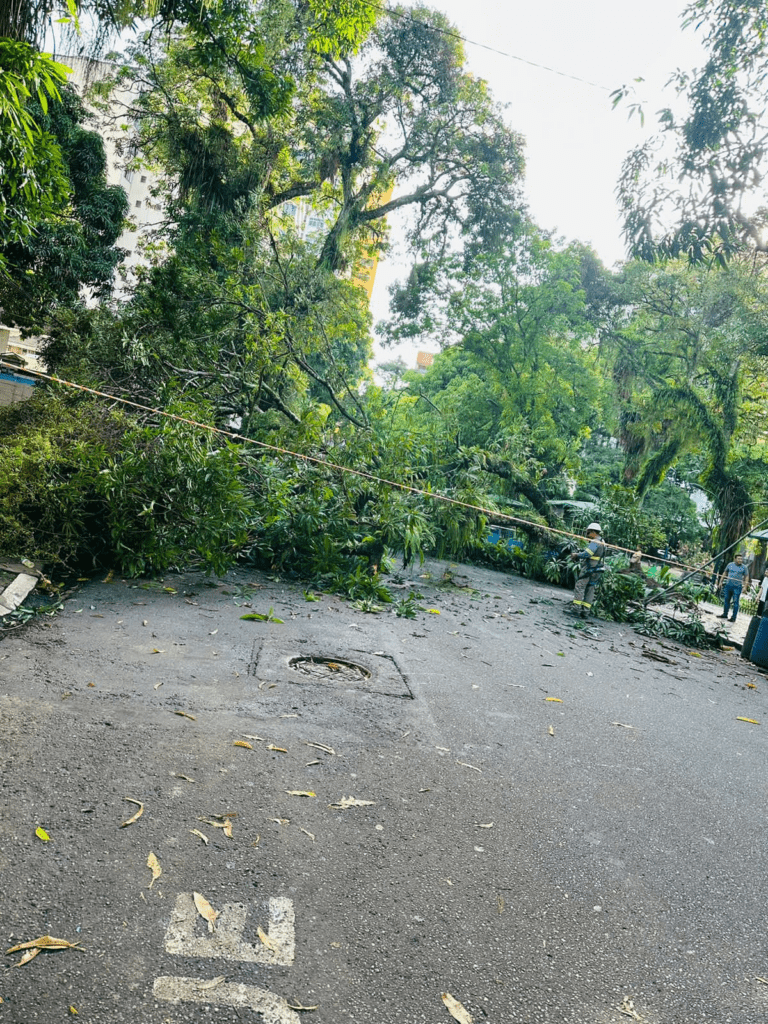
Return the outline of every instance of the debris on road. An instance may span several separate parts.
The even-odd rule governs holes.
[[[215,910],[209,902],[199,892],[193,892],[193,900],[198,913],[207,921],[209,934],[215,932],[215,922],[221,913]]]
[[[162,874],[162,869],[157,857],[151,850],[147,859],[147,867],[151,869],[152,873],[152,879],[148,887],[151,889],[154,883]]]
[[[143,815],[144,809],[144,804],[141,802],[132,798],[123,798],[128,802],[138,805],[139,810],[133,814],[130,818],[122,822],[119,827],[122,828],[126,827],[134,823]]]
[[[347,797],[342,797],[338,803],[327,805],[330,807],[336,809],[346,809],[352,807],[367,806],[371,806],[375,804],[375,802],[366,800],[359,800],[351,796]]]
[[[453,1018],[461,1024],[473,1024],[473,1018],[462,1004],[449,993],[441,993],[442,1001]]]
[[[34,959],[42,950],[55,951],[67,949],[81,949],[80,943],[71,943],[66,940],[55,938],[49,935],[45,935],[30,941],[16,945],[6,950],[6,955],[10,955],[16,952],[24,951],[20,960],[12,966],[20,967]]]

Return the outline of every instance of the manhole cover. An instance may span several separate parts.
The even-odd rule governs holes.
[[[317,655],[291,658],[288,663],[289,668],[316,679],[331,680],[340,682],[357,683],[371,678],[371,672],[362,666],[340,658],[334,659]]]
[[[326,647],[320,634],[298,638],[280,637],[266,637],[255,645],[249,674],[260,682],[323,686],[339,689],[356,689],[385,696],[413,699],[413,695],[404,672],[394,657],[382,651],[371,653],[354,649],[332,648]]]

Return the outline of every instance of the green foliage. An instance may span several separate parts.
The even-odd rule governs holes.
[[[581,510],[574,514],[573,523],[574,530],[583,535],[589,522],[597,519],[601,525],[604,537],[609,544],[634,549],[639,547],[646,551],[653,551],[666,543],[666,536],[661,521],[645,511],[640,498],[632,490],[617,485],[606,489],[607,493],[596,502],[593,508]]]
[[[239,456],[236,447],[186,425],[165,420],[160,426],[134,426],[126,432],[121,452],[107,458],[98,478],[99,495],[109,510],[107,518],[111,551],[119,567],[130,575],[141,575],[184,565],[193,557],[215,573],[226,571],[246,543],[251,507],[239,477]],[[189,409],[179,405],[170,411],[183,416]],[[202,409],[196,405],[193,413],[199,420]]]
[[[89,569],[108,566],[133,576],[195,561],[219,573],[232,563],[246,539],[249,505],[237,475],[237,453],[230,447],[213,447],[204,435],[175,424],[158,428],[133,424],[128,418],[89,401],[71,402],[49,393],[0,412],[0,549],[5,557],[26,557],[59,569]]]
[[[710,637],[699,618],[692,616],[685,620],[673,620],[658,615],[652,612],[645,612],[640,619],[634,626],[636,632],[646,636],[669,639],[689,647],[705,648],[719,645],[726,637],[724,630],[717,630],[715,638]]]
[[[766,108],[765,82],[768,64],[766,7],[762,0],[693,0],[684,11],[684,24],[702,32],[707,57],[701,68],[689,73],[678,69],[668,83],[677,96],[676,105],[659,110],[659,134],[630,153],[624,164],[619,189],[627,241],[633,254],[647,261],[683,257],[694,263],[715,262],[720,266],[745,247],[763,249],[764,211],[753,217],[746,216],[742,202],[760,187],[766,140],[761,126]],[[626,96],[626,87],[614,94],[616,103]],[[686,101],[683,114],[677,113],[681,97]]]
[[[629,604],[643,601],[646,591],[642,580],[638,575],[622,572],[628,565],[628,559],[621,557],[606,558],[605,568],[596,591],[594,610],[599,616],[615,621],[627,621],[629,614]]]
[[[726,271],[718,274],[676,263],[657,270],[631,264],[623,276],[624,295],[633,304],[631,314],[616,322],[610,336],[620,439],[626,454],[624,481],[635,485],[641,495],[656,487],[672,467],[696,466],[693,480],[710,496],[718,522],[717,544],[723,548],[748,531],[752,519],[753,493],[764,489],[767,450],[756,395],[764,381],[766,349],[763,325],[768,296],[759,262],[734,261]]]
[[[578,467],[579,452],[592,424],[597,425],[602,396],[601,379],[589,341],[594,333],[586,305],[581,276],[584,251],[578,246],[558,251],[549,237],[529,222],[519,221],[514,235],[508,235],[497,251],[446,259],[438,265],[415,268],[409,280],[393,293],[394,316],[385,327],[386,338],[394,341],[406,336],[429,337],[445,348],[425,375],[406,374],[410,390],[424,399],[414,410],[423,420],[440,415],[461,444],[481,446],[503,458],[520,459],[522,441],[530,472],[507,475],[509,497],[519,493],[521,477],[529,476],[528,499],[536,502],[536,484],[545,473],[550,477]],[[539,491],[537,511],[547,515],[546,503]]]
[[[59,148],[53,135],[42,129],[35,118],[33,100],[44,115],[60,98],[59,87],[64,83],[69,69],[54,61],[47,55],[36,52],[29,44],[8,38],[0,38],[0,204],[0,275],[7,272],[4,250],[7,246],[26,242],[47,217],[55,216],[67,193],[66,175]]]
[[[29,234],[0,246],[0,259],[6,264],[7,278],[0,280],[0,309],[3,323],[21,327],[27,332],[41,332],[50,325],[50,314],[56,307],[78,305],[83,286],[97,296],[108,291],[117,265],[125,253],[115,247],[128,207],[127,197],[121,188],[107,185],[104,143],[98,133],[84,130],[85,108],[72,87],[64,86],[60,93],[60,101],[43,108],[38,101],[28,104],[40,131],[55,141],[61,156],[62,170],[67,180],[67,197]]]

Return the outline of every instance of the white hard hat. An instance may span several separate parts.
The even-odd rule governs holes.
[[[585,532],[596,531],[601,534],[602,530],[600,524],[596,522],[591,522],[586,528]]]

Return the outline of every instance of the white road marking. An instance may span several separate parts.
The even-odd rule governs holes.
[[[168,1001],[173,1003],[188,1002],[205,1003],[211,1005],[227,1005],[253,1009],[262,1015],[263,1024],[300,1024],[300,1016],[290,1008],[285,1000],[264,989],[249,985],[234,983],[217,984],[214,988],[205,987],[208,983],[204,980],[186,977],[161,976],[156,979],[153,988],[153,993],[156,999]]]
[[[225,903],[217,920],[215,933],[203,936],[196,933],[198,916],[191,893],[179,893],[165,936],[165,948],[168,953],[194,957],[217,958],[268,965],[290,966],[295,960],[295,914],[292,900],[285,898],[269,898],[269,919],[267,933],[273,949],[261,943],[254,945],[244,941],[243,936],[248,908],[242,903]]]

